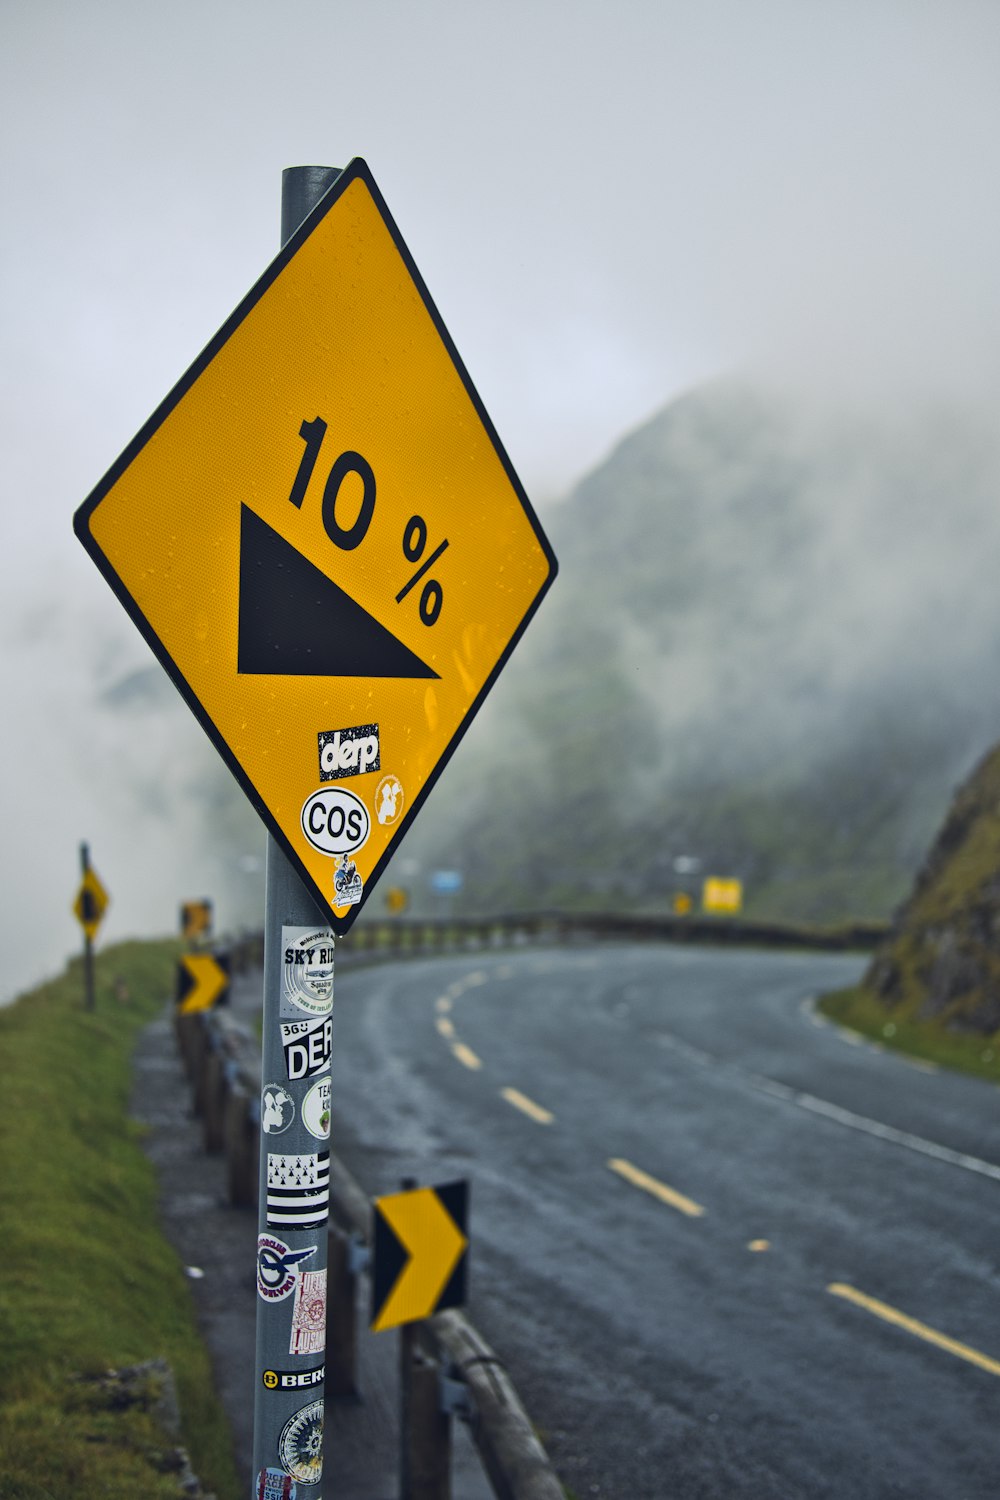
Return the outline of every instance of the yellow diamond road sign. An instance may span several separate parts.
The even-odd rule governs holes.
[[[74,528],[292,862],[332,913],[333,931],[346,932],[555,576],[555,557],[365,163],[349,166],[76,514]]]
[[[109,902],[109,895],[93,868],[88,866],[83,876],[73,906],[73,910],[87,938],[92,941],[96,936]]]

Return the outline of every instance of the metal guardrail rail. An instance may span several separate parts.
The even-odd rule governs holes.
[[[433,1366],[433,1390],[451,1387],[451,1406],[466,1422],[497,1500],[564,1500],[564,1491],[501,1359],[460,1311],[438,1313],[417,1327],[417,1338],[429,1367]],[[176,1031],[181,1054],[192,1085],[195,1111],[202,1121],[205,1149],[224,1154],[229,1202],[251,1208],[257,1202],[261,1079],[259,1044],[247,1029],[223,1008],[176,1016]],[[354,1390],[357,1247],[371,1243],[372,1203],[342,1162],[331,1153],[330,1168],[331,1237],[329,1258],[327,1388],[331,1394]],[[234,968],[252,960],[252,954],[234,955]]]
[[[859,921],[832,926],[805,926],[718,916],[648,916],[611,913],[573,913],[554,910],[487,917],[431,918],[365,918],[337,943],[338,962],[357,962],[544,943],[625,942],[656,942],[832,951],[874,951],[891,930],[887,922]],[[263,964],[263,932],[242,935],[226,945],[234,973]]]
[[[889,932],[888,923],[860,921],[827,927],[785,924],[719,916],[657,916],[545,911],[484,917],[416,919],[400,917],[362,920],[338,945],[338,955],[377,954],[388,957],[468,948],[499,947],[535,942],[642,941],[838,951],[869,951],[877,947]]]

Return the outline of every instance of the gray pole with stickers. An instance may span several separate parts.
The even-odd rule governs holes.
[[[320,1499],[322,1481],[329,1181],[330,1079],[335,944],[327,920],[274,840],[267,839],[262,1057],[253,1476],[254,1500]],[[282,189],[282,244],[340,174],[336,168],[300,167],[284,171]]]

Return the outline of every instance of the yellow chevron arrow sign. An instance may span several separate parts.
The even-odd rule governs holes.
[[[210,954],[185,954],[178,963],[177,992],[178,1011],[183,1014],[212,1008],[222,999],[229,986],[230,979],[227,959],[220,959]]]
[[[435,1188],[419,1188],[375,1199],[371,1326],[374,1332],[425,1319],[442,1308],[461,1305],[465,1302],[468,1204],[468,1182],[460,1181]]]

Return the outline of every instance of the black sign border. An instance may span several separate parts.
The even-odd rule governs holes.
[[[192,364],[75,513],[73,523],[75,533],[197,719],[268,830],[315,899],[337,937],[345,935],[360,914],[388,864],[484,702],[558,573],[558,562],[534,510],[447,329],[364,159],[356,158],[350,162]],[[404,812],[398,832],[366,879],[361,900],[341,918],[271,814],[258,791],[97,542],[89,525],[97,507],[348,188],[359,179],[367,187],[480,419],[548,563],[548,575],[526,611],[478,695],[413,802]]]

